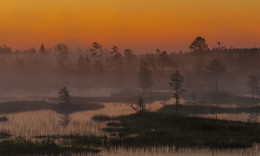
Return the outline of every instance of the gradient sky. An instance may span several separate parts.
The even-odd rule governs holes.
[[[187,50],[189,45],[195,37],[199,35],[206,38],[211,48],[216,46],[218,40],[228,47],[251,47],[260,46],[260,0],[0,0],[0,44],[6,44],[14,48],[25,48],[34,47],[38,48],[41,43],[45,43],[47,47],[53,47],[56,43],[61,42],[67,43],[72,47],[76,47],[80,46],[84,48],[89,47],[93,41],[98,41],[107,48],[117,44],[121,49],[130,47],[138,51],[152,51],[156,48],[170,51],[183,49]]]

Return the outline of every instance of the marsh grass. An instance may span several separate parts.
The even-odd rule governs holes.
[[[83,147],[74,146],[66,147],[58,146],[55,142],[51,140],[43,141],[34,141],[22,139],[15,139],[13,140],[5,140],[1,142],[0,143],[0,154],[6,154],[10,155],[15,154],[21,155],[19,154],[40,155],[44,154],[51,155],[55,155],[63,153],[76,153],[85,152],[83,153],[90,152],[97,153],[101,150]]]
[[[108,127],[103,130],[110,133],[112,137],[113,136],[117,136],[109,140],[110,145],[118,145],[139,147],[142,146],[161,146],[172,145],[178,147],[198,147],[223,148],[243,148],[252,147],[254,143],[260,143],[260,136],[259,132],[260,128],[260,125],[256,123],[245,123],[241,122],[210,119],[195,117],[187,117],[179,115],[169,115],[168,113],[149,112],[145,113],[141,113],[133,114],[126,116],[121,116],[113,118],[111,122],[107,123]],[[120,123],[115,124],[114,120],[120,121]]]
[[[259,106],[247,107],[238,107],[234,108],[226,107],[208,106],[202,105],[197,104],[199,105],[179,105],[178,108],[178,114],[186,115],[197,114],[213,114],[220,113],[233,114],[250,113],[260,113],[260,108]],[[159,110],[157,111],[170,114],[175,114],[175,105],[167,105],[165,106]]]
[[[215,114],[235,114],[240,115],[244,112],[258,112],[259,108],[257,106],[253,107],[237,107],[227,108],[202,105],[188,105],[184,103],[180,106],[178,115],[174,114],[175,110],[174,105],[167,105],[171,102],[169,101],[162,104],[159,100],[147,105],[152,107],[153,112],[139,113],[135,114],[128,103],[113,102],[101,103],[105,107],[86,111],[75,112],[67,115],[69,122],[66,127],[59,125],[63,115],[54,110],[40,110],[29,112],[23,112],[12,114],[4,114],[10,121],[1,123],[1,130],[9,132],[15,137],[22,137],[30,140],[21,143],[29,147],[45,149],[45,144],[41,141],[55,140],[55,144],[59,147],[53,148],[52,152],[57,153],[61,150],[68,152],[84,152],[85,147],[92,147],[108,149],[119,148],[137,148],[150,149],[156,147],[176,147],[176,149],[187,148],[203,148],[228,149],[247,148],[252,147],[254,143],[258,143],[260,139],[259,129],[259,124],[255,123],[248,123],[211,119],[215,117]],[[18,146],[13,142],[4,143],[14,147]],[[62,106],[56,105],[57,109],[61,110],[60,113],[64,112]],[[194,117],[194,115],[203,116],[204,118],[198,117]],[[211,117],[213,108],[215,112]],[[83,99],[78,99],[79,104]],[[228,115],[223,119],[229,118]],[[20,144],[17,148],[20,149]],[[70,149],[73,144],[73,149]],[[47,153],[39,153],[42,154],[49,154]]]

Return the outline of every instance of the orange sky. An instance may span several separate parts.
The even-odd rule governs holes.
[[[0,0],[0,44],[6,44],[15,48],[28,48],[33,46],[38,48],[43,41],[47,47],[52,47],[59,42],[64,42],[68,44],[72,47],[88,47],[92,41],[98,41],[107,48],[117,44],[121,49],[130,47],[138,51],[144,51],[153,50],[157,48],[170,51],[183,49],[187,50],[188,46],[197,35],[205,36],[211,48],[215,46],[218,40],[228,47],[232,46],[237,47],[249,47],[260,46],[260,0]]]

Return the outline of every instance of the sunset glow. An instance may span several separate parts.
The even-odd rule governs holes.
[[[206,38],[211,48],[216,46],[216,42],[221,41],[226,47],[259,47],[260,43],[260,0],[166,0],[54,0],[1,0],[0,5],[0,17],[1,21],[0,28],[0,44],[6,44],[14,48],[29,48],[33,46],[38,48],[41,43],[45,43],[47,47],[52,47],[57,43],[64,42],[70,45],[70,47],[89,47],[93,41],[98,41],[107,48],[115,44],[122,48],[127,48],[131,47],[137,51],[149,51],[159,48],[171,51],[183,49],[187,50],[189,45],[196,36],[200,35]]]

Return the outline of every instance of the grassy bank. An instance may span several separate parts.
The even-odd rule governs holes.
[[[243,113],[260,113],[260,106],[248,107],[244,107],[228,108],[212,106],[206,106],[200,105],[194,104],[196,105],[178,105],[178,114],[184,115],[197,114],[203,114],[228,113],[238,113],[236,114]],[[165,106],[159,110],[157,111],[160,112],[170,114],[175,114],[176,112],[176,105],[167,105]]]
[[[115,117],[115,118],[93,117],[97,120],[110,120],[104,130],[110,133],[111,137],[109,141],[109,145],[132,146],[156,146],[173,145],[179,147],[199,147],[222,148],[240,148],[251,147],[254,143],[258,143],[260,140],[260,136],[259,132],[260,128],[259,124],[237,122],[193,117],[188,117],[177,115],[173,115],[166,113],[158,112],[154,113],[149,112],[145,113],[139,113],[126,116]]]

